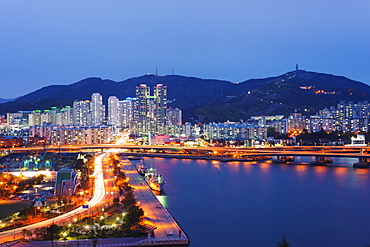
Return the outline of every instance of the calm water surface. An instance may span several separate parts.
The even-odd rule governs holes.
[[[190,247],[211,246],[249,246],[253,247],[276,246],[282,235],[286,235],[288,241],[292,247],[332,246],[339,247],[362,247],[370,244],[370,169],[354,169],[348,166],[357,161],[356,159],[334,159],[334,163],[344,167],[312,167],[306,164],[312,160],[308,157],[296,159],[296,165],[274,164],[269,162],[251,163],[210,161],[152,158],[145,158],[147,166],[156,167],[166,180],[165,195],[159,196],[160,200],[179,223],[191,239]]]

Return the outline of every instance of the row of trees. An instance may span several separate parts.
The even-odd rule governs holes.
[[[125,212],[125,216],[121,226],[124,231],[127,231],[138,226],[138,224],[142,219],[144,215],[144,210],[137,205],[136,197],[134,196],[134,192],[132,188],[129,184],[124,172],[121,169],[120,162],[117,157],[114,154],[111,158],[114,169],[114,174],[116,177],[116,184],[119,188],[122,195],[123,193],[123,198],[120,202],[118,197],[114,199],[114,204],[121,203]]]
[[[82,190],[89,190],[92,186],[92,182],[90,178],[90,176],[93,172],[94,171],[93,162],[93,156],[90,154],[86,154],[84,159],[81,158],[76,160],[76,162],[74,166],[74,170],[80,172],[80,185]]]
[[[118,197],[113,199],[113,204],[108,207],[98,211],[95,215],[91,215],[81,219],[75,219],[73,224],[64,225],[64,226],[54,224],[50,226],[36,229],[32,232],[24,229],[23,235],[25,239],[34,236],[38,240],[75,239],[87,239],[108,238],[117,237],[140,236],[146,235],[145,230],[139,223],[140,223],[144,215],[143,209],[138,206],[132,187],[129,184],[125,174],[120,167],[120,163],[116,156],[111,156],[111,162],[114,167],[114,173],[116,176],[116,183],[120,190],[123,197],[121,201]],[[76,161],[75,169],[79,171],[87,177],[90,172],[88,161],[80,159]],[[36,214],[35,208],[32,206],[23,211],[21,216],[24,217]],[[67,202],[66,197],[57,201]],[[85,181],[85,186],[89,183],[87,179]]]
[[[39,184],[43,181],[45,176],[43,175],[39,175],[32,177],[28,178],[15,176],[11,174],[5,173],[0,173],[0,198],[4,199],[8,199],[14,193],[22,191],[26,189],[32,188],[34,185]]]

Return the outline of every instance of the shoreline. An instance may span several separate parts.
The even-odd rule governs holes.
[[[214,160],[219,161],[223,163],[232,162],[242,162],[251,163],[267,161],[271,161],[273,158],[266,156],[254,156],[257,157],[261,157],[260,159],[252,160],[249,158],[230,158],[219,156],[202,156],[175,154],[171,154],[149,153],[129,153],[125,152],[120,154],[122,157],[127,156],[130,161],[130,156],[135,158],[131,160],[139,159],[142,157],[157,158],[169,158],[180,159],[203,160]],[[301,165],[315,167],[337,167],[348,168],[365,169],[369,169],[370,167],[357,167],[339,164],[332,163],[320,164],[312,164],[308,162],[299,162],[292,160],[294,161],[282,162],[271,162],[271,164],[281,165],[283,164],[292,166]],[[314,157],[314,155],[311,156]]]
[[[202,156],[192,155],[174,154],[170,154],[150,153],[143,153],[125,152],[120,154],[122,157],[127,156],[130,161],[130,156],[139,157],[149,157],[170,158],[183,159],[204,160],[217,160],[222,162],[235,161],[246,162],[250,162],[263,161],[272,159],[271,157],[267,156],[259,156],[244,158],[234,158],[222,156]]]

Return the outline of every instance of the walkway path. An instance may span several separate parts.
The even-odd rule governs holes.
[[[180,227],[168,212],[162,205],[158,200],[149,187],[143,178],[136,170],[129,160],[125,159],[121,159],[121,168],[123,172],[127,175],[125,176],[131,178],[129,183],[134,189],[134,194],[137,198],[135,199],[139,202],[145,213],[145,217],[149,218],[151,222],[155,223],[156,228],[154,231],[154,236],[151,240],[155,243],[162,242],[161,244],[166,244],[163,242],[177,242],[177,244],[188,244],[189,240]]]

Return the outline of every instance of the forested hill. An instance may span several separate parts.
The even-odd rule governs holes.
[[[68,105],[72,106],[74,100],[85,100],[91,98],[92,93],[98,92],[102,94],[105,104],[109,96],[113,95],[121,99],[128,97],[135,97],[135,86],[146,84],[152,87],[159,83],[168,86],[168,94],[169,106],[182,108],[185,120],[194,119],[204,122],[215,121],[239,121],[255,115],[287,114],[297,110],[307,115],[314,114],[320,109],[330,106],[334,106],[341,101],[351,101],[355,102],[370,100],[370,86],[341,76],[297,70],[279,76],[261,79],[252,79],[237,83],[219,80],[205,79],[175,75],[162,76],[148,75],[132,78],[119,82],[98,78],[88,78],[69,85],[54,85],[45,87],[11,101],[0,104],[0,114],[22,110],[41,110],[53,107],[62,107]]]

